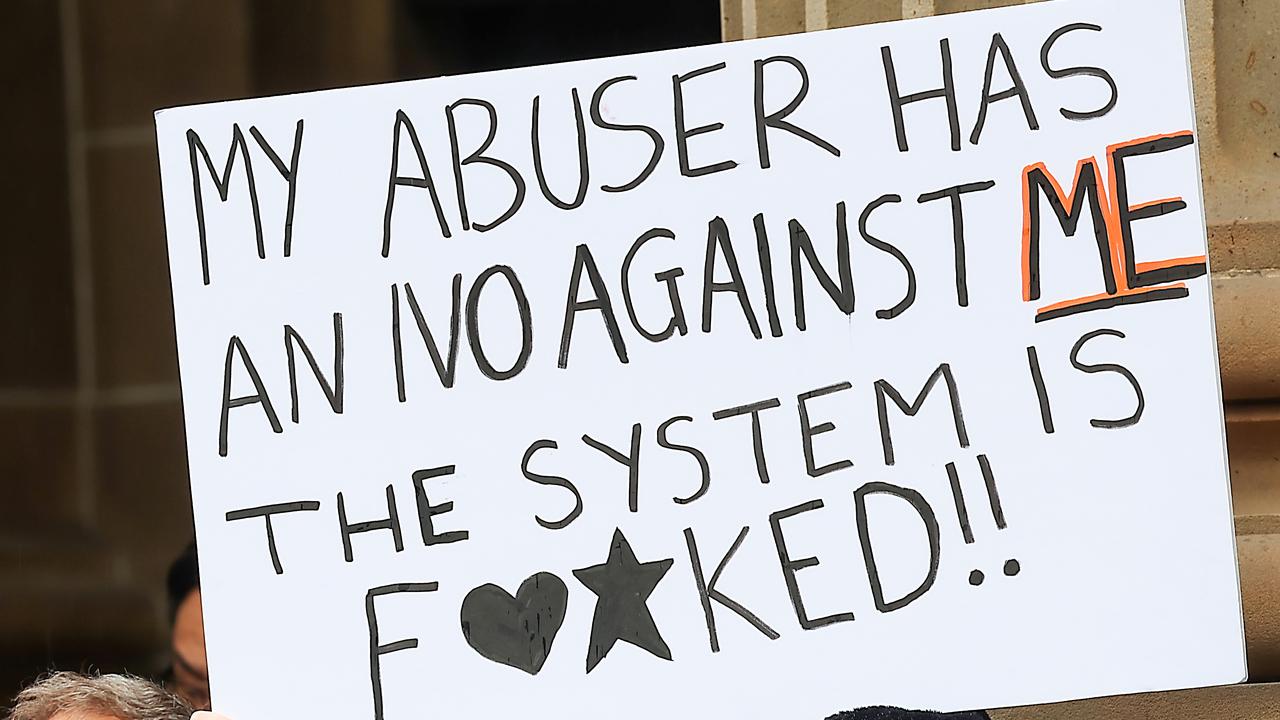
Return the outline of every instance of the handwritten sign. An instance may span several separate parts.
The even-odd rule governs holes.
[[[167,110],[156,114],[214,704],[238,720],[302,717],[817,717],[869,703],[952,710],[1234,682],[1246,676],[1184,15],[1177,0],[1071,1],[629,57]]]

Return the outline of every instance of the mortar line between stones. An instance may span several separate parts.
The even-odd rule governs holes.
[[[902,17],[906,19],[930,16],[934,15],[936,11],[935,0],[902,0]]]
[[[827,29],[829,26],[829,17],[828,0],[805,0],[805,19],[806,31],[814,31]]]
[[[118,126],[101,130],[84,130],[85,148],[139,148],[151,146],[155,141],[155,129],[149,125]]]
[[[95,479],[95,447],[93,409],[96,385],[96,346],[93,310],[92,248],[90,242],[89,195],[85,130],[84,83],[79,9],[76,0],[59,0],[60,35],[62,51],[64,99],[67,119],[68,172],[75,343],[77,400],[74,420],[75,478],[78,489],[77,511],[84,527],[91,528],[95,525],[96,490]]]

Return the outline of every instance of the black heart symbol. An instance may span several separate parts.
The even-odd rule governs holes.
[[[563,622],[568,600],[568,591],[562,580],[554,574],[541,572],[525,579],[514,597],[495,584],[486,584],[471,590],[464,599],[461,610],[461,627],[468,644],[485,658],[536,675],[541,669],[548,655],[555,637]]]

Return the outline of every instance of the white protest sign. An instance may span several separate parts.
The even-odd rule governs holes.
[[[238,720],[308,717],[815,717],[871,703],[954,710],[1236,682],[1246,677],[1184,14],[1178,0],[1062,2],[621,58],[166,110],[157,121],[214,706]]]

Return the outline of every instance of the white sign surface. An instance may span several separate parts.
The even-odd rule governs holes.
[[[816,718],[869,703],[956,710],[1235,682],[1246,676],[1184,15],[1178,0],[1062,2],[588,62],[166,110],[156,114],[214,705],[237,720],[446,717],[689,717]]]

